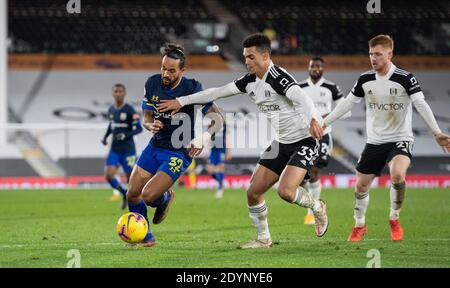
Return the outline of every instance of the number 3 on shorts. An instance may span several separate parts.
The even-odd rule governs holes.
[[[176,157],[170,157],[170,163],[169,161],[170,170],[174,173],[180,173],[180,169],[182,164],[183,164],[183,160]]]

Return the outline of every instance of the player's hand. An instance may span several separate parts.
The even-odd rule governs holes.
[[[191,143],[189,148],[187,148],[188,152],[188,155],[192,158],[196,157],[196,156],[200,155],[203,149],[203,147],[197,148],[199,147],[196,147],[192,144]]]
[[[436,134],[435,137],[436,142],[441,146],[445,153],[446,152],[450,152],[450,136],[443,133],[438,133],[440,134]]]
[[[115,134],[114,137],[115,140],[121,141],[125,140],[126,136],[125,133],[117,133],[119,134]]]
[[[150,131],[154,134],[158,133],[164,126],[164,124],[159,120],[154,120],[150,125]]]
[[[320,125],[318,121],[316,119],[312,118],[310,125],[310,129],[309,130],[311,135],[314,139],[318,139],[318,140],[322,139],[323,133],[323,129]]]
[[[225,155],[225,159],[226,161],[230,161],[232,159],[232,155],[230,153],[226,153]]]
[[[107,145],[108,145],[107,139],[105,138],[104,137],[101,141],[102,144],[106,146]]]
[[[157,104],[158,111],[162,113],[166,112],[171,111],[171,115],[173,115],[178,112],[181,108],[182,107],[180,103],[180,102],[175,99],[173,100],[161,100],[159,104]]]

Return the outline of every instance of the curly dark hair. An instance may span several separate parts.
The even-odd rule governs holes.
[[[185,50],[183,46],[179,44],[173,43],[166,43],[162,51],[163,56],[165,56],[169,57],[173,59],[178,59],[180,60],[179,67],[181,69],[185,67],[186,59]]]

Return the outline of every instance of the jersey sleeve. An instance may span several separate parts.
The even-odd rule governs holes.
[[[144,89],[144,99],[143,97],[141,108],[144,110],[158,111],[157,110],[156,104],[152,103],[152,90],[153,92],[152,85],[152,79],[150,78],[146,81]]]
[[[130,105],[129,114],[130,118],[128,119],[132,119],[132,122],[133,124],[139,122],[140,117],[138,113],[136,111],[133,106]]]
[[[270,84],[277,94],[281,95],[286,96],[287,91],[292,87],[296,85],[298,86],[299,85],[295,79],[285,70],[283,68],[272,66],[269,70],[268,76],[267,77],[266,82]]]
[[[410,96],[419,92],[423,92],[422,91],[421,87],[417,80],[413,75],[414,74],[410,73],[404,78],[402,85],[405,89],[408,95],[409,96]]]
[[[333,101],[336,101],[343,97],[343,94],[339,86],[337,85],[333,85],[333,86],[332,90],[331,88],[332,96]]]
[[[362,86],[363,82],[361,78],[363,78],[360,76],[357,81],[354,85],[351,91],[352,94],[357,97],[363,98],[365,95],[365,94],[364,90]]]
[[[256,76],[252,74],[247,74],[234,81],[234,82],[239,91],[243,93],[246,93],[246,89],[247,85],[251,82],[255,82],[256,78]]]

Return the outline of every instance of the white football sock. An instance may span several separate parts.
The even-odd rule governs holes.
[[[391,202],[390,211],[390,220],[398,220],[399,216],[400,210],[404,201],[406,189],[406,185],[404,181],[400,183],[394,183],[391,185],[390,192],[390,204]]]
[[[355,191],[355,201],[354,212],[355,226],[357,227],[361,227],[365,226],[365,215],[368,207],[369,201],[369,191],[361,193]]]
[[[320,181],[315,181],[317,182],[308,182],[309,191],[314,199],[318,200],[319,198],[320,200],[321,189],[321,185]],[[311,211],[313,210],[309,209],[311,213],[313,212]]]
[[[271,238],[269,230],[267,218],[268,212],[267,208],[265,201],[261,203],[254,206],[248,206],[249,211],[249,215],[253,224],[253,225],[256,229],[257,233],[257,236],[259,240],[263,239],[267,239]]]
[[[313,198],[311,194],[305,189],[302,187],[298,187],[296,191],[295,201],[292,203],[295,203],[302,207],[309,208],[313,210],[314,211],[319,211],[322,207],[319,201]]]

